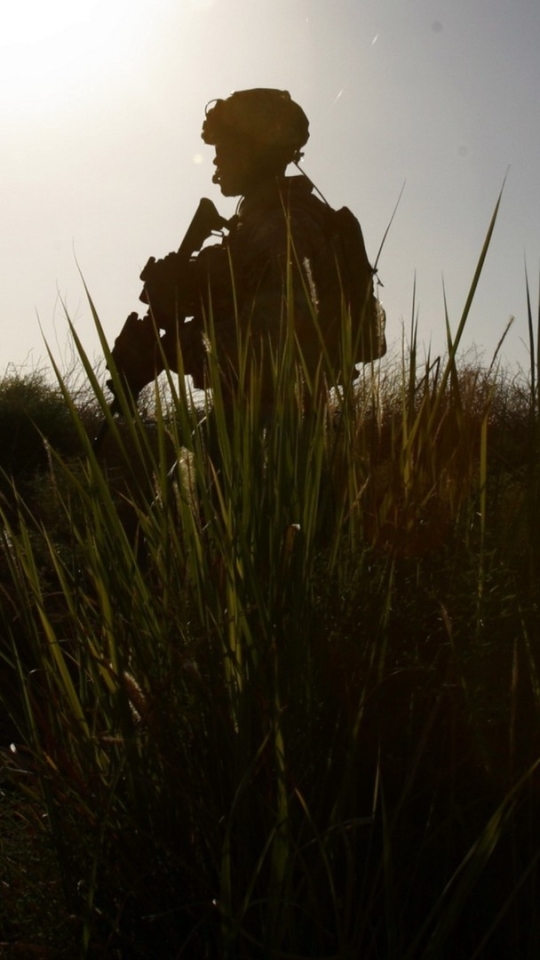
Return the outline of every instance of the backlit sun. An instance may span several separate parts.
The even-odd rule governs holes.
[[[30,109],[36,114],[44,108],[57,108],[87,89],[95,97],[99,85],[105,84],[111,70],[127,69],[135,47],[133,26],[138,23],[136,13],[143,0],[1,0],[0,31],[0,107],[16,113]]]
[[[14,2],[2,4],[1,31],[1,46],[7,46],[25,44],[35,44],[60,34],[72,26],[80,24],[90,19],[93,11],[99,4],[101,0],[14,0]]]

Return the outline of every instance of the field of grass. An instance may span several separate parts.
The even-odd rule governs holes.
[[[256,376],[239,384],[232,406],[223,401],[215,358],[213,410],[195,410],[183,381],[151,396],[152,424],[136,412],[116,382],[123,416],[113,419],[91,366],[80,351],[100,409],[110,426],[99,456],[92,448],[88,416],[64,385],[57,398],[68,416],[71,448],[50,437],[47,460],[32,483],[4,479],[2,516],[0,689],[6,734],[1,763],[0,814],[6,827],[0,847],[0,955],[22,955],[19,943],[44,956],[96,958],[329,958],[377,960],[535,958],[540,954],[540,647],[540,432],[538,322],[529,310],[531,368],[520,376],[458,358],[458,349],[489,238],[446,358],[420,358],[414,318],[400,354],[363,369],[359,380],[303,414],[300,391],[319,397],[314,385],[301,385],[292,352],[275,372],[275,417],[265,418]]]

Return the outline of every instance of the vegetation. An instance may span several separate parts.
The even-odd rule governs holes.
[[[415,319],[400,358],[362,371],[359,383],[336,389],[330,405],[318,402],[317,383],[303,386],[312,410],[304,417],[292,349],[275,375],[276,416],[266,420],[257,377],[241,382],[231,405],[222,396],[216,356],[213,361],[214,411],[195,409],[182,376],[177,388],[169,377],[167,402],[156,389],[151,429],[114,378],[123,417],[112,417],[90,364],[80,352],[110,434],[97,456],[75,401],[64,386],[62,395],[83,456],[52,448],[40,503],[30,506],[15,486],[3,518],[1,691],[18,748],[4,753],[5,805],[46,812],[40,822],[64,890],[55,892],[56,917],[33,934],[12,922],[1,939],[54,944],[58,956],[147,958],[447,958],[537,957],[540,949],[539,886],[540,629],[540,429],[538,329],[530,308],[531,366],[526,378],[456,360],[457,351],[489,240],[488,234],[464,313],[446,358],[419,360]],[[106,447],[117,451],[114,475]],[[13,873],[1,880],[9,897]]]
[[[47,468],[47,452],[46,443],[65,453],[73,450],[76,435],[72,421],[60,390],[49,384],[42,370],[26,375],[16,372],[6,376],[0,385],[0,450],[1,492],[7,494],[14,480],[18,487],[40,470]]]

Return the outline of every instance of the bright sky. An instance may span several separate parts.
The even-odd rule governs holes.
[[[44,335],[61,363],[69,364],[69,343],[63,305],[67,308],[91,357],[101,356],[79,272],[84,276],[111,344],[128,313],[139,306],[140,272],[150,254],[159,257],[178,247],[201,195],[209,196],[226,216],[232,214],[235,201],[225,201],[211,181],[213,151],[199,140],[205,103],[239,89],[263,85],[288,89],[310,117],[311,136],[305,151],[304,168],[333,206],[348,205],[361,220],[369,254],[375,256],[404,183],[404,193],[379,262],[390,344],[400,342],[403,324],[409,329],[415,278],[421,340],[435,352],[445,348],[444,283],[451,324],[456,329],[494,207],[508,170],[498,224],[465,337],[489,360],[511,315],[517,317],[503,351],[508,360],[527,366],[525,260],[536,304],[540,255],[540,125],[537,118],[540,89],[540,3],[536,0],[46,0],[2,0],[0,44],[0,157],[2,318],[0,328],[0,376],[10,364],[39,366],[46,353]]]

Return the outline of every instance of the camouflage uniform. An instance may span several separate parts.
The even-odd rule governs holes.
[[[234,379],[238,371],[239,338],[247,344],[254,358],[278,356],[283,346],[289,315],[294,318],[294,333],[305,368],[311,376],[315,374],[323,352],[321,335],[327,348],[335,354],[341,297],[331,237],[328,233],[327,207],[313,194],[310,182],[302,176],[277,180],[243,201],[229,233],[220,244],[207,247],[191,262],[189,271],[190,307],[194,319],[179,330],[184,346],[184,369],[193,375],[196,386],[204,387],[207,338],[203,334],[211,315],[214,335],[222,370]],[[169,358],[174,362],[176,330],[170,319],[162,325],[169,331],[164,340]]]

